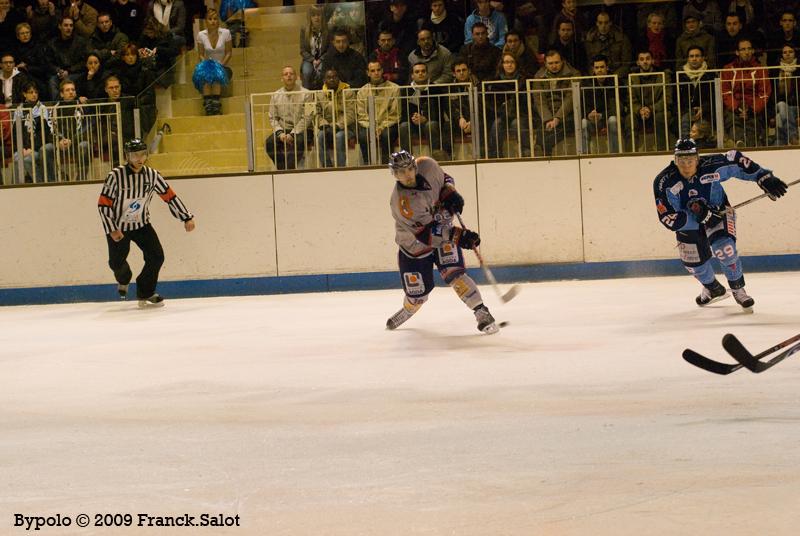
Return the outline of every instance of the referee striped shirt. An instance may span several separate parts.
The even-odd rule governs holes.
[[[134,172],[127,164],[118,166],[111,170],[106,179],[98,201],[98,208],[106,234],[119,230],[124,232],[139,229],[150,223],[149,207],[153,194],[157,193],[168,205],[173,216],[185,222],[194,217],[157,170],[144,165],[139,172]]]

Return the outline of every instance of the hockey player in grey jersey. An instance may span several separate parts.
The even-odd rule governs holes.
[[[396,231],[395,240],[399,247],[398,264],[405,295],[403,307],[387,320],[387,329],[393,330],[406,321],[424,304],[433,288],[433,266],[435,262],[444,281],[453,288],[461,300],[474,311],[479,331],[490,334],[499,331],[494,319],[482,300],[481,295],[474,281],[466,274],[462,249],[473,249],[481,243],[478,233],[452,225],[453,215],[463,210],[464,200],[455,188],[453,178],[446,174],[434,159],[427,157],[415,158],[404,149],[391,155],[389,167],[396,180],[390,203]]]

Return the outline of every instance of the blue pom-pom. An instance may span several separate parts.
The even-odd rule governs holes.
[[[204,84],[213,84],[218,83],[223,86],[227,86],[229,82],[227,73],[221,63],[208,59],[201,62],[196,66],[192,76],[192,80],[193,84],[198,91],[202,91]]]
[[[251,0],[222,0],[219,11],[223,19],[225,19],[238,11],[256,7],[255,3]]]

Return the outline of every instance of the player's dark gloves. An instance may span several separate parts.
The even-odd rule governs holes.
[[[445,197],[441,201],[442,207],[452,214],[460,213],[463,211],[464,203],[464,199],[455,189],[447,188],[448,192],[445,193]]]
[[[708,228],[715,226],[722,220],[722,213],[708,206],[707,202],[703,199],[696,199],[689,202],[689,209],[691,210],[696,221],[704,225]]]
[[[786,194],[788,188],[786,183],[772,174],[773,173],[769,173],[758,179],[758,184],[768,196],[773,201]]]
[[[459,246],[465,249],[473,249],[480,244],[480,237],[478,233],[465,229],[455,227],[452,229],[451,240]]]

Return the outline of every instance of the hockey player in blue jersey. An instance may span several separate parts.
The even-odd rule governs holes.
[[[761,167],[737,150],[731,150],[724,154],[715,154],[700,157],[692,139],[681,139],[675,144],[674,161],[657,176],[654,182],[655,201],[659,219],[664,226],[676,233],[681,260],[685,267],[704,286],[696,301],[697,305],[704,306],[728,296],[726,288],[717,281],[711,262],[712,257],[716,257],[721,264],[736,302],[744,308],[751,308],[755,301],[745,291],[745,281],[736,246],[736,215],[727,198],[722,183],[733,177],[757,183],[773,201],[787,193],[787,185],[769,170]]]

